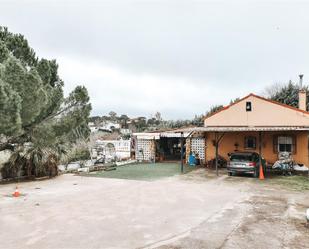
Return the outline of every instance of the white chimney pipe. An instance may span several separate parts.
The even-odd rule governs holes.
[[[303,76],[305,75],[301,74],[299,76],[300,80],[299,78],[299,88],[302,89],[303,85],[302,87],[303,83]]]

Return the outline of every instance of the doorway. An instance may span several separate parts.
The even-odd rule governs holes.
[[[180,160],[181,154],[181,147],[180,138],[168,137],[161,137],[159,141],[158,142],[158,150],[161,160],[169,161],[173,161]]]

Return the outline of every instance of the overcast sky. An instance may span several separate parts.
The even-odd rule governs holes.
[[[232,99],[246,95],[251,92],[260,94],[266,86],[277,82],[298,81],[298,74],[303,72],[305,83],[309,82],[309,1],[255,1],[251,0],[241,1],[188,1],[122,0],[101,1],[87,0],[83,1],[29,0],[0,0],[0,25],[7,26],[11,31],[24,34],[39,56],[57,60],[59,64],[59,74],[65,82],[66,94],[79,84],[85,85],[89,92],[93,108],[92,115],[103,115],[112,110],[120,114],[126,113],[130,116],[150,116],[159,110],[165,119],[180,119],[191,118],[196,114],[205,113],[211,105],[222,104],[226,105]]]

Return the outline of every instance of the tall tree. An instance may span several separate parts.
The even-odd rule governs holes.
[[[219,111],[225,107],[222,105],[214,105],[216,106],[212,106],[208,112],[207,112],[205,116],[207,117]]]
[[[115,121],[117,118],[117,113],[113,111],[111,111],[110,110],[109,115],[112,121]]]
[[[70,93],[68,97],[63,97],[63,82],[58,75],[58,66],[55,60],[38,59],[33,49],[29,46],[27,41],[22,35],[10,33],[7,28],[0,27],[0,135],[2,138],[0,144],[0,150],[15,148],[14,149],[19,156],[15,155],[15,159],[21,157],[26,157],[24,161],[28,168],[28,172],[42,172],[42,170],[36,171],[35,167],[40,165],[44,168],[47,162],[35,163],[29,163],[36,161],[40,158],[42,160],[54,160],[60,157],[63,152],[73,143],[82,138],[87,139],[89,135],[89,131],[87,123],[91,109],[87,89],[82,86],[78,86]],[[26,142],[29,146],[24,146]],[[33,170],[29,170],[32,166]]]
[[[119,117],[122,127],[127,128],[127,122],[129,119],[129,117],[127,115],[123,114]]]
[[[283,84],[274,84],[273,86],[269,87],[266,89],[267,97],[273,100],[289,105],[297,108],[299,103],[299,97],[298,95],[300,88],[298,84],[295,84],[291,81],[287,82],[289,83]],[[307,111],[309,107],[309,90],[307,86],[303,86],[303,90],[306,90],[307,94]]]

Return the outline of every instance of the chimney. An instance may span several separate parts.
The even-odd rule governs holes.
[[[303,85],[303,76],[305,75],[301,74],[299,76],[300,80],[299,81],[299,89],[302,89],[303,88],[302,83]]]
[[[300,80],[299,81],[299,109],[306,111],[307,110],[306,105],[307,105],[306,100],[306,92],[303,87],[302,83],[303,79],[303,75],[299,75]]]

